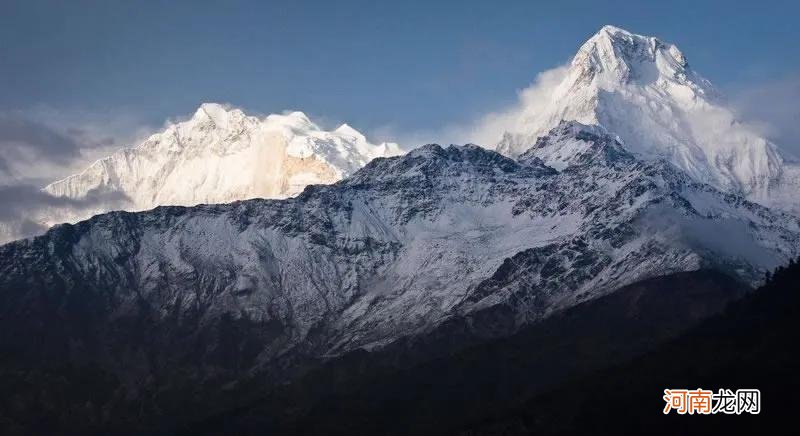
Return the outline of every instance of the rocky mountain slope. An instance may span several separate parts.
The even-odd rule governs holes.
[[[800,212],[800,200],[797,196],[799,166],[781,154],[778,148],[740,120],[710,83],[691,68],[685,56],[676,46],[653,37],[638,35],[613,26],[605,26],[582,45],[554,89],[546,91],[548,103],[522,107],[497,146],[497,150],[510,156],[517,156],[529,148],[537,139],[564,120],[599,126],[620,137],[630,151],[644,158],[663,158],[682,169],[697,181],[710,184],[724,191],[743,195],[752,201],[794,212]]]
[[[509,322],[516,326],[647,277],[707,267],[728,271],[747,282],[757,282],[765,271],[797,255],[800,239],[798,220],[698,183],[665,161],[638,161],[610,134],[566,122],[515,161],[475,146],[424,146],[400,158],[374,160],[351,177],[334,185],[309,187],[301,196],[281,201],[257,200],[191,208],[161,207],[147,213],[109,213],[75,225],[61,225],[37,239],[16,242],[0,248],[0,282],[5,299],[15,295],[6,289],[33,289],[67,299],[76,285],[107,296],[108,313],[127,313],[146,303],[158,316],[199,317],[207,321],[225,315],[281,326],[281,336],[265,346],[259,356],[262,363],[301,344],[319,355],[388,343],[404,335],[422,332],[450,318],[502,305],[513,312]],[[581,145],[560,172],[544,164],[554,146],[567,140]],[[27,291],[3,305],[8,308],[23,305]]]

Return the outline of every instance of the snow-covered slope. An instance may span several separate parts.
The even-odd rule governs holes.
[[[102,301],[91,309],[112,324],[147,309],[147,317],[196,320],[199,331],[226,317],[259,326],[281,326],[258,344],[261,365],[296,349],[315,356],[334,354],[360,347],[378,347],[406,335],[422,334],[448,320],[501,310],[502,321],[514,327],[647,277],[707,267],[727,271],[750,283],[758,281],[765,271],[797,255],[800,248],[800,222],[794,217],[776,212],[697,182],[664,160],[642,161],[627,152],[616,138],[599,128],[564,122],[516,161],[476,146],[424,146],[401,157],[375,159],[353,175],[333,185],[308,187],[300,196],[283,200],[256,200],[192,207],[161,207],[141,213],[113,212],[77,224],[56,226],[44,236],[0,246],[0,290],[5,306],[19,313],[34,313],[39,299],[29,297],[45,290],[52,305],[80,292],[80,301]],[[566,159],[553,151],[568,146],[572,152]]]
[[[125,210],[145,210],[161,205],[194,205],[204,203],[221,203],[252,198],[285,198],[298,194],[306,185],[332,183],[352,173],[375,157],[400,154],[397,144],[387,143],[373,145],[359,132],[345,124],[332,131],[323,131],[300,111],[282,115],[270,115],[263,119],[245,115],[242,111],[207,102],[199,108],[191,119],[169,126],[163,131],[153,135],[136,147],[122,150],[93,164],[83,172],[48,185],[44,190],[54,195],[78,199],[91,194],[116,193],[128,198]],[[75,211],[72,217],[58,216],[48,220],[47,224],[88,218],[92,214],[109,210],[100,205],[89,211]]]
[[[663,158],[681,168],[696,180],[710,184],[724,191],[741,194],[756,202],[800,212],[800,198],[776,194],[787,183],[796,188],[789,173],[795,172],[794,165],[787,166],[776,146],[740,122],[707,80],[697,74],[677,47],[653,37],[637,35],[613,26],[605,26],[581,46],[572,60],[561,81],[550,93],[547,104],[521,108],[515,121],[497,145],[497,150],[510,156],[518,156],[563,120],[576,121],[588,125],[598,125],[621,138],[628,150],[647,158]]]

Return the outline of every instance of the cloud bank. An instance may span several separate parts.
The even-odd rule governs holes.
[[[37,186],[22,184],[0,186],[0,216],[0,243],[42,233],[47,230],[49,221],[60,218],[64,221],[69,221],[76,210],[82,210],[119,209],[128,203],[128,198],[119,193],[91,193],[82,199],[75,199],[53,196],[43,191]]]
[[[39,189],[45,184],[83,168],[91,161],[120,147],[114,137],[106,133],[96,124],[83,124],[48,109],[39,109],[35,111],[12,111],[0,113],[0,243],[39,234],[55,221],[68,221],[76,210],[93,210],[121,208],[128,200],[117,194],[92,194],[78,200],[53,196]]]

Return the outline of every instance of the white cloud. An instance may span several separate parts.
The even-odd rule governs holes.
[[[535,116],[539,111],[543,111],[551,102],[552,95],[557,86],[561,83],[569,66],[560,66],[540,73],[531,85],[519,91],[515,102],[507,107],[487,113],[469,122],[449,124],[438,129],[408,131],[404,131],[391,124],[373,130],[369,133],[378,140],[398,142],[404,149],[409,150],[428,143],[436,143],[442,145],[472,143],[492,149],[496,146],[505,132],[512,132],[519,131],[521,127],[521,121],[526,117]]]
[[[794,74],[775,81],[755,84],[734,92],[731,101],[742,119],[746,120],[748,124],[756,126],[762,134],[766,136],[787,151],[795,155],[800,155],[800,74]]]
[[[121,196],[92,193],[85,198],[76,200],[51,196],[39,188],[54,180],[84,169],[93,161],[118,149],[130,145],[148,129],[129,117],[71,111],[58,111],[47,108],[38,108],[33,110],[0,112],[0,206],[0,243],[40,233],[47,227],[44,216],[66,221],[69,213],[76,209],[94,210],[100,204],[107,208],[114,208],[126,203],[127,199]]]
[[[470,141],[474,143],[492,148],[502,138],[503,133],[519,131],[521,121],[526,117],[532,117],[543,111],[551,104],[553,92],[563,80],[569,66],[560,66],[540,73],[531,85],[519,91],[517,102],[510,107],[503,110],[490,113],[484,116],[465,132]]]
[[[154,129],[141,122],[135,116],[119,113],[104,114],[74,110],[59,110],[41,106],[32,109],[0,112],[0,184],[43,184],[79,171],[95,160],[121,148],[134,144]]]

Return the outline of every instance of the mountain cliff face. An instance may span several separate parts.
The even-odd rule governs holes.
[[[647,277],[707,267],[725,270],[748,282],[757,282],[765,271],[797,255],[800,238],[798,220],[696,182],[666,161],[638,161],[613,137],[596,129],[566,122],[515,161],[476,146],[424,146],[403,157],[374,160],[351,177],[333,185],[308,187],[301,196],[281,201],[256,200],[190,208],[160,207],[145,213],[109,213],[75,225],[60,225],[41,237],[0,247],[0,284],[4,310],[34,310],[35,295],[66,302],[76,290],[104,296],[103,311],[114,318],[147,307],[154,316],[214,322],[224,316],[277,326],[280,334],[260,346],[257,362],[264,363],[299,346],[313,355],[330,355],[360,347],[378,347],[405,335],[423,333],[448,319],[499,307],[509,311],[509,329]],[[580,144],[560,172],[544,164],[556,143]]]
[[[745,196],[752,201],[794,212],[800,211],[800,200],[786,193],[797,189],[797,165],[786,161],[775,146],[739,121],[710,83],[693,70],[683,54],[676,46],[652,37],[637,35],[612,26],[605,26],[581,46],[544,107],[523,107],[514,126],[503,137],[496,149],[509,156],[517,156],[527,150],[537,139],[564,120],[599,126],[620,137],[629,151],[647,159],[664,159],[679,167],[696,180],[713,185],[721,190]]]

